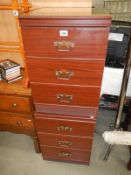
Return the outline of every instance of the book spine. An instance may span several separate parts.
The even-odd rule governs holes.
[[[20,67],[20,65],[14,65],[7,68],[2,65],[0,65],[1,68],[7,71],[7,70],[12,69],[18,67]]]
[[[2,73],[9,74],[13,72],[21,71],[20,70],[20,68],[14,68],[16,69],[12,69],[7,71],[3,69],[2,68]]]
[[[16,75],[18,76],[14,76],[8,77],[2,76],[4,79],[9,80],[14,79],[20,76],[21,75]]]
[[[17,76],[21,75],[21,73],[19,72],[16,72],[8,74],[2,73],[2,76],[6,77]]]
[[[8,83],[10,83],[18,80],[22,78],[22,76],[18,76],[20,77],[14,78],[9,80],[5,78],[3,79]]]

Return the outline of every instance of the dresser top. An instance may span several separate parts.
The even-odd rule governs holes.
[[[111,25],[111,16],[106,14],[95,14],[90,11],[92,11],[91,8],[45,8],[43,9],[44,8],[37,10],[33,10],[29,13],[25,13],[20,15],[19,18],[21,26],[107,26],[107,27]]]
[[[5,94],[14,95],[27,96],[31,96],[31,89],[29,88],[24,87],[25,76],[24,75],[24,71],[22,71],[22,76],[23,78],[19,80],[15,81],[17,82],[8,83],[2,80],[0,82],[0,94]]]
[[[82,7],[84,8],[80,8],[74,7],[76,8],[43,8],[33,9],[28,13],[24,13],[20,15],[20,19],[21,17],[24,18],[42,18],[46,17],[47,19],[47,17],[54,18],[73,18],[71,17],[76,18],[74,17],[81,18],[103,18],[107,19],[111,18],[111,16],[107,14],[101,14],[103,13],[99,14],[97,12],[97,14],[92,12],[92,8]]]

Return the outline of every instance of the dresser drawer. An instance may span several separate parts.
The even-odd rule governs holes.
[[[30,103],[29,98],[25,97],[14,96],[4,95],[0,95],[0,110],[4,111],[15,112],[27,113],[31,113]]]
[[[34,103],[35,111],[38,113],[56,114],[61,115],[71,115],[71,116],[80,118],[83,117],[89,119],[95,119],[96,117],[98,108],[94,107],[85,107],[64,105],[54,105],[39,103]]]
[[[65,86],[51,85],[32,83],[31,85],[32,89],[32,93],[33,97],[35,103],[39,103],[54,104],[66,105],[85,106],[91,106],[97,107],[98,105],[100,92],[100,88],[98,87],[88,87],[70,86]]]
[[[33,130],[34,126],[33,128],[33,122],[31,118],[32,117],[28,115],[24,115],[15,113],[4,112],[0,112],[0,130],[9,131],[16,132],[27,133],[31,133],[29,134],[33,133],[34,129]]]
[[[104,60],[94,61],[88,60],[90,61],[74,61],[70,60],[66,61],[64,60],[53,60],[34,58],[28,58],[27,60],[29,76],[30,77],[30,81],[34,82],[47,83],[63,84],[70,85],[81,85],[100,86],[101,84],[102,76],[104,65]],[[35,72],[34,70],[35,68]]]
[[[84,137],[68,136],[55,134],[43,133],[38,132],[39,141],[41,146],[45,145],[48,146],[53,146],[63,148],[69,148],[81,150],[81,149],[86,150],[91,150],[92,144],[92,138]]]
[[[90,160],[90,154],[92,154],[88,151],[83,151],[64,148],[53,147],[41,146],[41,151],[43,155],[44,159],[54,160],[63,161],[61,160],[66,161],[70,161],[81,162],[86,163],[88,164]]]
[[[63,116],[64,119],[62,119],[62,116],[55,115],[39,114],[35,114],[35,119],[36,127],[38,132],[51,133],[67,135],[81,136],[92,137],[93,135],[95,125],[95,121],[78,119],[68,119],[72,117],[70,116]]]
[[[74,27],[23,27],[22,29],[22,33],[23,35],[25,52],[26,56],[30,56],[49,57],[56,58],[54,57],[65,58],[84,58],[97,59],[95,58],[105,59],[106,52],[108,39],[108,35],[109,29],[104,27]]]

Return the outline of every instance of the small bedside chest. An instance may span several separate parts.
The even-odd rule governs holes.
[[[35,130],[34,125],[34,123],[32,115],[32,106],[31,93],[31,89],[29,88],[24,88],[23,85],[23,79],[9,84],[3,81],[0,81],[0,131],[5,131],[22,134],[26,134],[32,136],[34,141],[36,152],[39,152],[39,146]]]

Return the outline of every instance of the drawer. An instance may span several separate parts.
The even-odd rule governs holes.
[[[43,155],[43,158],[46,159],[51,160],[70,161],[86,163],[88,164],[90,161],[90,154],[92,154],[88,151],[83,151],[64,148],[53,147],[41,146],[41,151]]]
[[[42,113],[52,114],[67,115],[71,115],[73,117],[84,117],[88,119],[95,119],[96,117],[98,108],[94,107],[87,107],[89,106],[85,107],[75,106],[59,105],[54,105],[39,103],[34,103],[35,111],[35,112]]]
[[[31,135],[34,131],[33,121],[32,120],[31,116],[27,115],[25,115],[14,113],[4,112],[0,112],[0,130],[5,131],[10,131],[18,133],[21,132],[19,133],[23,133],[27,134],[26,133]]]
[[[46,146],[53,146],[63,148],[68,148],[82,150],[80,149],[87,150],[91,150],[92,144],[92,138],[84,137],[67,136],[63,135],[44,133],[42,133],[38,132],[39,141],[41,146],[45,145]]]
[[[79,58],[84,58],[97,59],[95,58],[105,59],[108,40],[108,35],[109,29],[104,27],[73,27],[23,27],[22,30],[23,37],[24,43],[25,53],[27,57],[34,56],[42,57],[61,58],[75,58],[81,59]]]
[[[72,117],[68,116],[63,116],[63,119],[62,116],[55,115],[39,114],[35,114],[35,119],[36,127],[38,132],[50,133],[59,134],[67,135],[80,136],[92,137],[93,135],[95,125],[95,121],[90,120],[78,119],[69,119]]]
[[[69,86],[47,85],[36,83],[32,83],[31,85],[32,89],[32,93],[33,97],[35,103],[39,103],[54,104],[66,105],[85,106],[97,107],[98,105],[100,92],[100,88],[98,87],[85,87],[73,86]]]
[[[30,103],[29,98],[25,97],[14,96],[4,95],[0,95],[0,110],[4,111],[15,112],[27,113],[31,113]]]
[[[74,85],[86,85],[97,86],[101,86],[101,83],[104,65],[104,60],[94,61],[88,60],[90,61],[74,61],[70,60],[66,61],[64,60],[48,60],[36,58],[28,58],[27,60],[29,76],[30,77],[30,81],[34,82],[47,83],[61,84]]]

